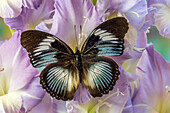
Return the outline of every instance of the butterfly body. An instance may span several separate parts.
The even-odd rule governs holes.
[[[79,47],[76,47],[76,51],[74,57],[75,55],[75,68],[76,66],[79,72],[80,84],[82,81],[82,75],[81,77],[82,69],[82,61],[81,54],[78,48]]]
[[[64,42],[55,36],[51,34],[40,31],[35,30],[31,30],[23,32],[21,36],[21,42],[22,46],[26,49],[30,58],[32,65],[36,68],[40,68],[45,67],[40,74],[40,82],[42,86],[51,96],[65,101],[68,100],[72,100],[76,91],[78,90],[79,84],[83,84],[93,97],[99,97],[110,92],[113,88],[120,75],[119,68],[116,62],[105,56],[119,56],[123,54],[124,44],[124,36],[128,29],[128,24],[125,18],[121,17],[117,17],[119,18],[114,18],[107,21],[101,24],[94,29],[89,35],[83,44],[80,51],[77,46],[75,52]]]

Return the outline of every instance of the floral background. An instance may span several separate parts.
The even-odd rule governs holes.
[[[36,112],[46,113],[114,113],[170,113],[170,18],[170,0],[89,0],[19,0],[15,1],[9,0],[2,0],[0,6],[0,84],[0,113],[38,113]],[[73,100],[69,101],[56,100],[55,98],[51,98],[49,94],[42,89],[39,78],[40,71],[32,67],[27,53],[20,44],[20,36],[22,32],[31,29],[35,29],[47,32],[57,36],[67,43],[71,48],[75,48],[74,35],[74,31],[73,27],[74,25],[78,26],[83,25],[83,37],[87,37],[90,32],[98,25],[108,19],[120,16],[118,17],[124,17],[128,20],[129,26],[129,30],[125,37],[125,48],[123,56],[114,57],[110,57],[118,63],[120,70],[120,77],[112,91],[108,94],[101,97],[94,98],[88,95],[88,91],[81,86],[77,91]]]

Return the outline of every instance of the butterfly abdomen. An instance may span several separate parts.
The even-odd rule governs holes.
[[[80,84],[82,81],[81,73],[82,71],[82,63],[81,54],[79,50],[77,49],[79,48],[76,48],[75,57],[75,68],[76,66],[79,72]]]

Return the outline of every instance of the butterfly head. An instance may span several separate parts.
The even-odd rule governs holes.
[[[79,50],[77,46],[75,49],[75,55],[77,52],[77,54],[81,52]]]

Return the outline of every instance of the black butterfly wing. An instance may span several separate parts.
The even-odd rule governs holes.
[[[73,59],[73,54],[74,54],[70,47],[58,38],[55,36],[51,34],[45,32],[34,30],[27,30],[29,31],[24,31],[21,35],[21,44],[27,51],[30,58],[30,60],[32,64],[35,68],[38,68],[46,66],[49,64],[54,63],[58,63],[56,62],[61,61]]]
[[[120,74],[118,65],[111,59],[103,56],[118,56],[122,54],[123,54],[124,46],[124,36],[128,29],[128,24],[126,19],[122,17],[117,17],[119,18],[114,18],[107,21],[101,24],[92,31],[89,36],[86,40],[82,47],[81,51],[82,57],[82,66],[83,72],[82,77],[82,81],[84,85],[89,91],[93,97],[102,96],[103,94],[107,94],[109,91],[113,89],[113,87],[118,79]]]
[[[88,56],[92,57],[97,56],[118,56],[122,54],[123,54],[124,46],[124,38],[126,31],[127,33],[128,28],[128,24],[126,19],[122,17],[118,17],[116,18],[115,18],[108,20],[105,22],[101,24],[92,31],[89,36],[86,40],[82,47],[81,52],[84,56]]]
[[[117,80],[118,80],[120,74],[118,65],[111,59],[106,57],[96,57],[86,60],[84,60],[83,65],[82,82],[87,89],[89,90],[90,94],[94,97],[99,97],[103,95],[103,94],[107,94],[110,90],[112,90],[114,85],[115,85]]]
[[[72,63],[68,61],[64,62],[62,62],[54,63],[49,65],[41,72],[40,77],[40,83],[41,83],[43,88],[46,89],[47,92],[50,93],[51,96],[56,98],[57,99],[61,99],[65,101],[68,100],[72,100],[77,89],[78,89],[79,83],[79,74],[77,68],[72,65]]]
[[[40,75],[40,84],[41,82],[43,88],[53,97],[64,100],[71,100],[74,96],[74,94],[78,87],[79,83],[79,78],[77,69],[74,64],[74,54],[70,47],[62,41],[53,35],[40,31],[34,30],[30,30],[22,33],[21,38],[21,42],[22,46],[26,49],[29,55],[32,65],[36,68],[38,68],[46,66],[43,70]]]

